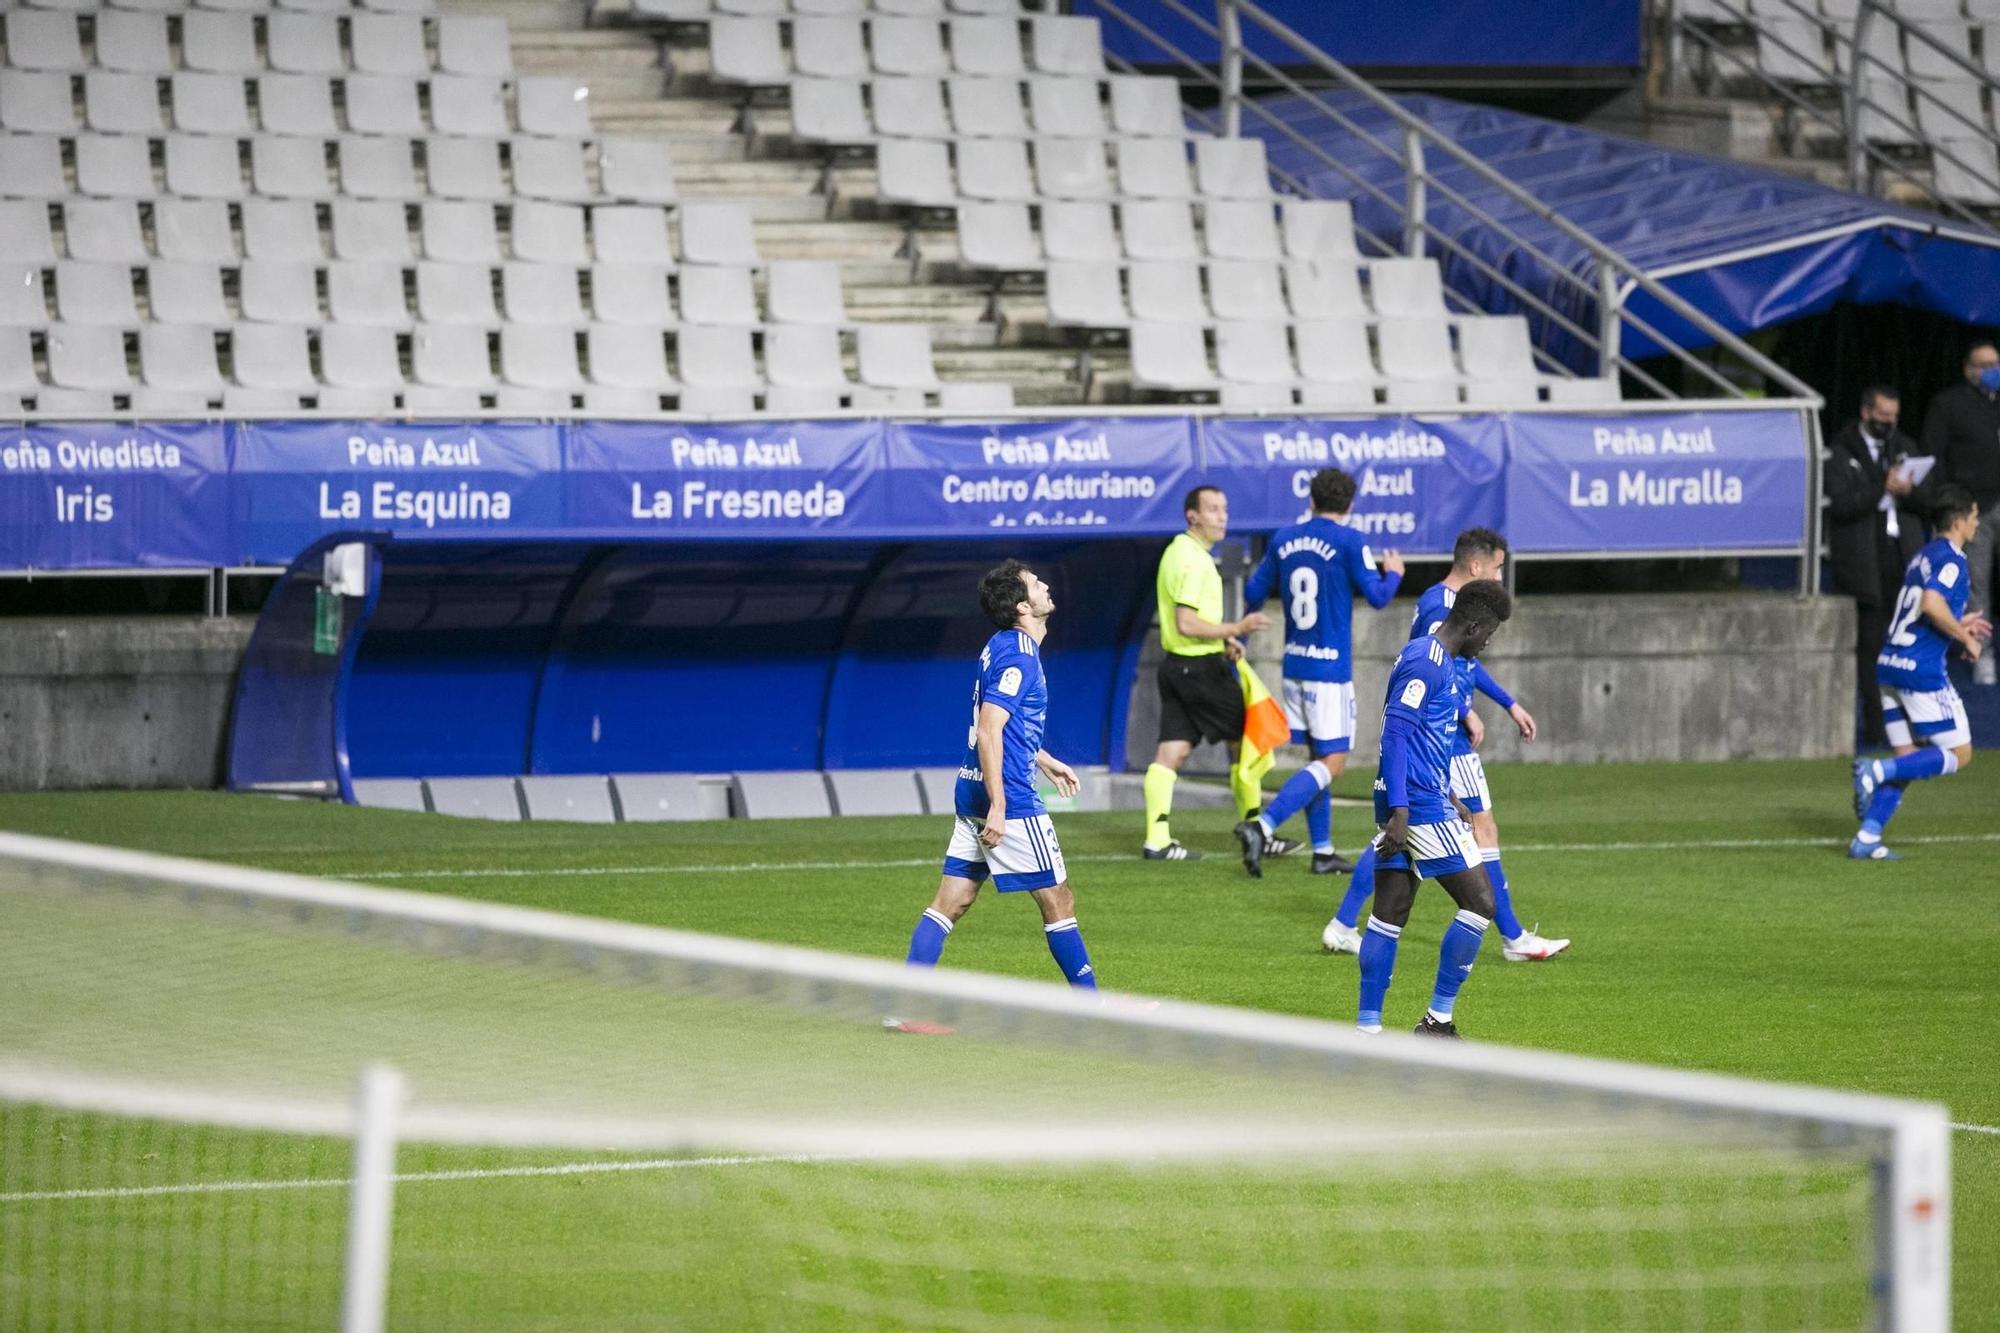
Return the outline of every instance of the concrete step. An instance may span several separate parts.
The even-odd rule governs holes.
[[[844,221],[786,221],[758,222],[757,235],[761,251],[766,258],[826,259],[843,261],[870,261],[886,264],[899,260],[905,234],[901,228],[879,223]]]
[[[634,120],[651,119],[664,126],[687,127],[697,126],[720,132],[737,132],[742,117],[740,107],[724,100],[679,97],[663,94],[627,99],[602,99],[603,105],[593,110]]]
[[[647,139],[664,138],[668,144],[677,169],[696,163],[740,162],[748,159],[748,142],[739,136],[699,134],[689,136],[663,135],[649,131],[636,132],[622,126],[616,133]]]
[[[505,17],[513,34],[535,31],[583,30],[586,26],[587,0],[441,0],[440,10],[447,13]]]
[[[661,68],[660,44],[642,32],[601,28],[547,31],[528,30],[514,35],[510,26],[511,45],[516,65],[529,61],[537,66],[575,66],[587,69],[610,65],[635,66],[653,69]]]
[[[773,198],[811,197],[816,203],[815,216],[824,216],[827,197],[819,193],[820,173],[816,165],[779,159],[735,161],[694,161],[684,164],[676,158],[676,179],[683,191],[707,195]]]
[[[945,348],[937,350],[934,360],[941,377],[959,379],[1003,380],[1009,383],[1051,385],[1075,382],[1077,359],[1074,355],[1048,349],[997,348]]]
[[[513,42],[514,62],[518,73],[575,78],[591,88],[593,103],[657,98],[667,90],[667,71],[661,67],[658,47],[642,34],[595,30],[584,32],[535,33],[517,37]]]
[[[826,222],[824,201],[813,196],[745,195],[732,190],[704,191],[682,182],[680,196],[683,201],[737,202],[748,206],[761,235],[765,225],[812,225]]]
[[[850,282],[846,291],[847,308],[851,316],[862,321],[962,322],[985,320],[991,304],[989,292],[980,288],[958,285],[926,284],[856,286]]]

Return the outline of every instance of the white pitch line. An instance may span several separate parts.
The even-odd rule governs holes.
[[[328,877],[353,881],[566,877],[602,877],[683,874],[720,874],[777,871],[888,869],[938,865],[940,856],[910,858],[798,862],[747,862],[723,864],[586,867],[443,869],[400,871],[324,872]],[[1796,837],[1655,841],[1617,841],[1586,843],[1522,842],[1504,844],[1508,853],[1602,853],[1635,851],[1746,850],[1846,846],[1847,839]],[[1947,835],[1922,835],[1897,839],[1900,844],[1952,844],[2000,842],[2000,833]],[[1118,862],[1133,859],[1124,854],[1071,854],[1066,859],[1072,862]]]
[[[694,1168],[770,1165],[809,1165],[841,1160],[837,1157],[816,1155],[764,1155],[650,1159],[613,1162],[576,1162],[539,1166],[447,1170],[396,1174],[394,1181],[403,1184],[646,1172]],[[243,1180],[147,1186],[0,1193],[0,1203],[61,1202],[345,1188],[351,1183],[346,1178],[299,1178],[286,1180]],[[1950,1127],[1956,1131],[2000,1136],[2000,1126],[1953,1122]]]
[[[810,1156],[770,1155],[653,1159],[613,1162],[576,1162],[553,1165],[401,1173],[392,1177],[398,1184],[656,1171],[689,1168],[775,1164],[809,1164],[832,1159]],[[346,1188],[351,1182],[345,1178],[306,1178],[286,1180],[245,1180],[148,1186],[0,1193],[0,1203],[94,1200],[268,1191]]]

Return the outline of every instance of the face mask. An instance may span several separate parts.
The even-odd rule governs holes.
[[[1862,428],[1869,437],[1878,440],[1885,440],[1891,432],[1890,424],[1881,421],[1865,420],[1862,424]]]
[[[1980,373],[1978,379],[1979,387],[1989,393],[2000,392],[2000,366],[1991,366],[1983,369]]]

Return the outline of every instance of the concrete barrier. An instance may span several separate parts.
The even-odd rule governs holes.
[[[0,790],[103,788],[214,787],[223,780],[224,742],[237,668],[254,624],[252,618],[135,617],[113,618],[22,618],[0,622]]]
[[[1486,656],[1490,670],[1536,718],[1540,735],[1533,744],[1522,744],[1512,723],[1488,700],[1478,710],[1489,731],[1482,753],[1489,762],[1608,762],[1818,758],[1852,754],[1854,721],[1853,604],[1844,598],[1801,599],[1783,594],[1729,593],[1524,598]],[[1400,598],[1380,613],[1357,603],[1354,640],[1358,721],[1353,764],[1374,763],[1387,670],[1407,639],[1412,602]],[[1127,765],[1144,769],[1157,739],[1158,699],[1153,680],[1160,653],[1156,634],[1144,653],[1128,716]],[[1275,692],[1281,678],[1282,631],[1275,626],[1252,637],[1249,657]],[[1220,747],[1204,745],[1190,761],[1189,772],[1221,772],[1227,767]],[[1060,641],[1052,637],[1049,662],[1059,689]],[[1281,762],[1303,762],[1301,749],[1281,755]]]

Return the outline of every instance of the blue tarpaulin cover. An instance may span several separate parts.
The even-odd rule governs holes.
[[[1838,302],[1904,304],[1981,325],[2000,323],[2000,236],[1967,223],[1757,168],[1526,115],[1423,95],[1397,97],[1403,107],[1735,333],[1762,329],[1825,310]],[[1246,113],[1243,132],[1265,138],[1271,164],[1317,196],[1353,200],[1357,226],[1396,249],[1403,230],[1404,173],[1399,159],[1370,144],[1369,136],[1399,155],[1401,131],[1389,114],[1354,92],[1338,92],[1326,99],[1354,124],[1348,128],[1300,97],[1262,101],[1275,118],[1388,197],[1380,198],[1261,117]],[[1428,216],[1433,224],[1588,331],[1596,329],[1596,301],[1433,185]],[[1582,244],[1435,148],[1427,155],[1429,175],[1596,289],[1596,263]],[[1447,284],[1485,311],[1522,311],[1520,299],[1460,256],[1440,253]],[[1711,341],[1640,292],[1627,307],[1684,347],[1700,347]],[[1529,311],[1539,346],[1578,370],[1594,370],[1594,353]],[[1660,349],[1626,324],[1623,352],[1637,359]]]

